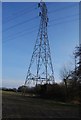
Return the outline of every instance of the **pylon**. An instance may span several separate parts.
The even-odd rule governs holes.
[[[39,29],[36,41],[33,52],[30,63],[27,74],[25,82],[25,86],[27,84],[32,84],[33,81],[36,84],[43,84],[50,83],[50,84],[55,82],[54,79],[54,74],[52,62],[51,57],[49,42],[48,37],[47,31],[48,23],[47,8],[45,3],[41,1],[38,5],[38,8],[40,8],[39,16],[41,17]]]

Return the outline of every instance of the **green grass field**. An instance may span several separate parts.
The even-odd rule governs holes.
[[[29,96],[22,96],[20,93],[10,92],[3,91],[2,94],[2,118],[49,118],[47,119],[54,118],[78,118],[79,116],[79,107],[78,105],[70,104],[67,103],[67,104],[60,102],[56,102],[52,100],[49,100],[37,98]]]

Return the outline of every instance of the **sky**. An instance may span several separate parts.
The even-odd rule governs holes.
[[[19,87],[19,86],[24,84],[31,58],[33,50],[39,27],[40,19],[39,14],[40,10],[38,7],[37,2],[11,2],[13,3],[8,2],[4,2],[3,4],[2,2],[2,20],[3,18],[2,25],[3,25],[2,32],[2,61],[2,83],[3,87],[8,87],[10,88],[15,87]],[[73,68],[74,66],[73,52],[75,47],[75,46],[79,44],[79,3],[77,2],[52,2],[54,3],[48,2],[50,3],[46,3],[48,10],[49,23],[48,24],[48,36],[50,44],[51,54],[52,61],[53,65],[54,71],[55,82],[59,82],[61,81],[60,74],[61,69],[65,66],[69,68]]]
[[[0,86],[2,86],[2,3],[0,1]]]

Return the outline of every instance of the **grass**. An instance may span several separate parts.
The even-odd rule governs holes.
[[[3,108],[2,112],[3,118],[42,118],[40,117],[44,118],[48,117],[49,118],[78,118],[79,116],[79,106],[77,105],[66,103],[58,102],[51,100],[49,100],[37,98],[27,96],[23,96],[19,93],[13,92],[9,92],[3,91],[2,94],[2,108]]]

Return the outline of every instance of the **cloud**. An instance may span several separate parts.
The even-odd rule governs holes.
[[[2,87],[13,88],[17,88],[22,85],[24,84],[24,80],[14,80],[10,79],[6,80],[8,79],[4,80],[6,79],[2,80]]]

